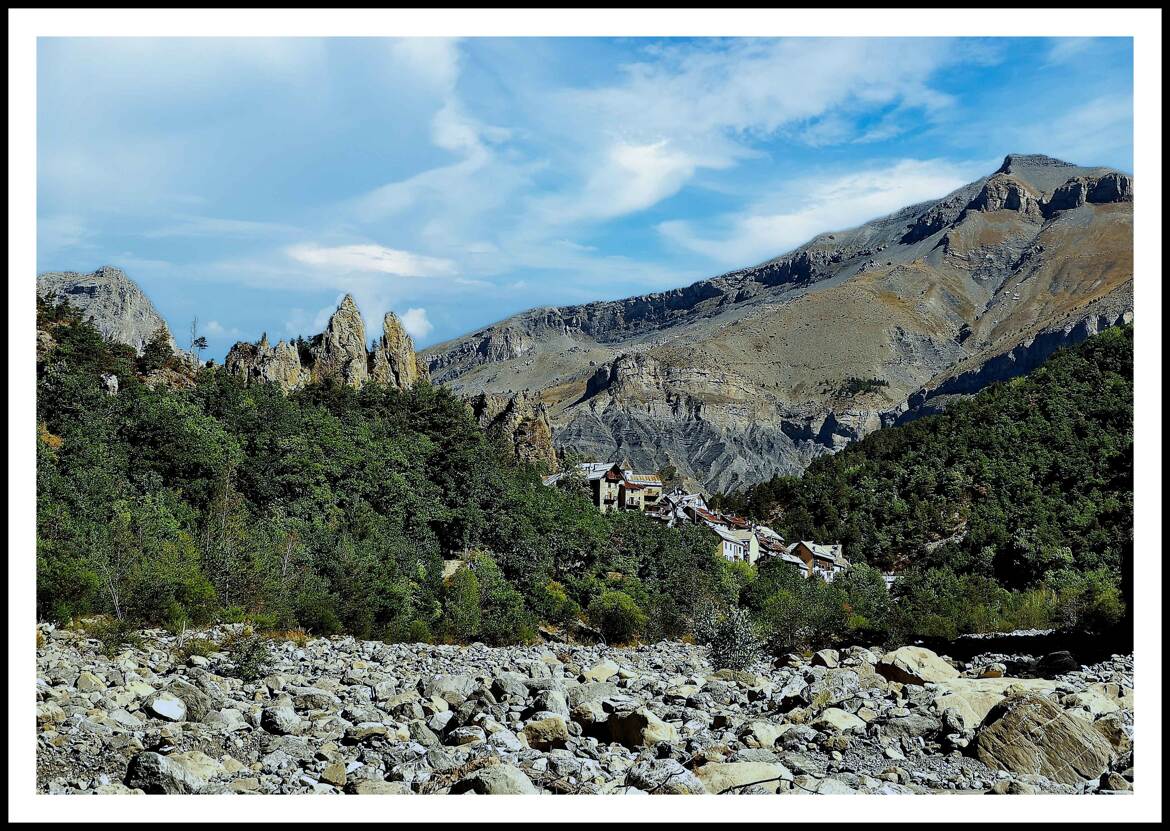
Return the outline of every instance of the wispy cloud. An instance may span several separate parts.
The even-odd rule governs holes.
[[[456,265],[449,260],[426,256],[373,244],[332,246],[327,247],[309,243],[290,246],[285,252],[295,261],[311,266],[349,271],[382,273],[407,277],[432,277],[454,274]]]
[[[723,266],[745,265],[763,260],[794,248],[819,233],[834,229],[844,230],[911,204],[943,196],[977,176],[977,171],[959,165],[938,161],[903,160],[891,166],[848,173],[832,178],[794,181],[777,190],[773,198],[753,205],[750,210],[722,217],[718,223],[723,229],[722,233],[712,234],[709,227],[681,221],[666,221],[657,226],[662,236],[683,249],[698,253]]]

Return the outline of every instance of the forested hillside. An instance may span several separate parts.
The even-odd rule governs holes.
[[[341,632],[390,640],[506,643],[533,639],[541,622],[583,634],[582,624],[613,642],[690,636],[750,655],[756,636],[780,650],[862,635],[882,640],[1038,625],[1099,629],[1120,617],[1117,574],[1132,548],[1132,330],[1109,332],[1055,359],[1031,378],[995,388],[945,414],[880,432],[840,454],[818,461],[803,479],[781,479],[725,501],[775,522],[791,538],[840,539],[857,566],[833,584],[804,579],[786,563],[730,564],[717,557],[715,539],[702,527],[668,528],[634,512],[601,516],[582,495],[541,485],[539,473],[487,439],[466,403],[423,380],[405,392],[370,383],[361,389],[315,384],[287,396],[271,383],[246,386],[213,364],[195,371],[174,357],[161,337],[140,355],[107,341],[69,305],[38,302],[37,491],[37,607],[40,618],[60,621],[101,612],[126,622],[168,625],[247,620],[262,629],[303,628],[320,635]],[[869,561],[884,568],[898,562],[911,566],[891,596]],[[467,563],[444,577],[444,560]]]
[[[317,385],[287,397],[274,385],[243,386],[219,368],[201,368],[191,389],[149,388],[138,380],[151,357],[107,342],[69,306],[39,303],[37,327],[54,341],[38,361],[38,612],[58,620],[85,613],[110,612],[138,621],[179,623],[248,617],[268,627],[305,627],[316,633],[347,632],[389,638],[509,641],[533,636],[537,620],[569,621],[601,602],[608,592],[628,595],[644,634],[679,635],[696,596],[720,590],[722,568],[704,531],[667,529],[636,515],[601,517],[585,498],[541,485],[538,471],[517,465],[485,438],[466,405],[444,390],[422,382],[406,393],[371,385],[361,390]],[[474,559],[474,567],[443,584],[443,560],[461,555]],[[120,389],[107,395],[101,374],[117,375]]]
[[[801,477],[780,477],[717,501],[724,506],[770,522],[790,538],[841,541],[850,556],[886,570],[943,567],[962,573],[988,576],[1011,588],[1031,588],[1046,582],[1092,579],[1118,584],[1133,568],[1133,326],[1111,328],[1071,349],[1061,350],[1030,375],[995,385],[939,414],[876,433],[834,455],[818,458]]]

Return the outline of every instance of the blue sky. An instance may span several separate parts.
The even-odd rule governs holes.
[[[400,39],[50,39],[38,42],[38,270],[90,271],[106,263],[121,267],[143,287],[182,341],[194,315],[210,341],[209,357],[221,358],[235,340],[317,333],[344,292],[354,293],[373,338],[388,308],[401,316],[420,347],[454,337],[529,307],[614,298],[679,286],[784,253],[821,231],[849,227],[912,203],[934,198],[995,169],[1008,152],[1042,152],[1084,165],[1108,165],[1132,172],[1132,42],[1128,39]]]

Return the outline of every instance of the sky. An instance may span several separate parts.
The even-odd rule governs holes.
[[[145,290],[184,346],[193,318],[217,360],[237,341],[319,333],[344,293],[354,294],[373,340],[388,309],[398,314],[419,348],[459,336],[528,308],[612,299],[678,287],[783,254],[821,232],[848,228],[913,203],[933,199],[996,169],[1007,153],[1045,153],[1077,164],[1110,166],[1132,173],[1133,52],[1130,38],[795,39],[41,38],[37,47],[37,271],[92,271],[105,264],[120,267]]]

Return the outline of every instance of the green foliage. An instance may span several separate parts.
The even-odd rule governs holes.
[[[231,663],[230,672],[232,676],[247,681],[254,681],[271,673],[273,661],[268,641],[258,634],[248,633],[237,638],[230,643],[228,651]]]
[[[884,570],[944,568],[988,577],[1015,591],[1039,587],[1050,572],[1072,569],[1083,572],[1108,571],[1115,585],[1133,565],[1133,327],[1113,327],[1070,349],[1060,350],[1027,376],[991,386],[970,399],[953,403],[945,412],[874,433],[839,452],[816,459],[801,477],[781,477],[716,501],[720,506],[767,521],[790,539],[840,540],[853,562],[863,561]]]
[[[632,597],[624,592],[615,590],[605,590],[589,604],[587,612],[590,622],[602,632],[609,643],[623,643],[631,641],[646,626],[648,618]]]
[[[207,657],[219,649],[216,643],[206,638],[188,638],[181,641],[175,652],[176,662],[185,663],[193,656]]]
[[[474,570],[468,567],[460,567],[450,579],[444,593],[444,613],[445,631],[448,637],[457,642],[470,642],[479,634],[481,623],[481,602],[478,579]]]
[[[803,479],[778,479],[723,503],[768,518],[791,538],[840,539],[852,559],[881,567],[916,562],[890,599],[875,572],[859,567],[833,584],[804,579],[787,563],[729,564],[717,556],[710,531],[696,526],[669,528],[632,512],[601,515],[581,487],[545,488],[537,470],[503,454],[487,440],[467,406],[448,391],[423,382],[408,390],[313,385],[288,396],[272,385],[246,386],[213,365],[199,371],[193,390],[151,389],[140,382],[133,350],[108,343],[71,306],[38,300],[37,325],[53,339],[37,364],[37,614],[59,622],[97,613],[112,616],[125,631],[143,623],[179,630],[214,620],[399,641],[521,642],[533,639],[538,620],[570,627],[583,616],[613,641],[705,635],[708,642],[721,615],[741,604],[774,649],[802,648],[846,636],[887,639],[913,633],[972,631],[1010,621],[1053,621],[1060,626],[1103,628],[1121,613],[1115,578],[1132,562],[1132,330],[1111,330],[1055,358],[1027,379],[996,387],[940,416],[877,433],[838,454],[817,460]],[[442,563],[455,557],[468,562],[444,584]],[[119,376],[119,394],[106,395],[100,379],[107,372]],[[157,337],[144,363],[162,359]]]
[[[732,607],[726,614],[720,617],[713,627],[709,639],[711,665],[717,669],[745,670],[760,659],[763,653],[764,642],[757,630],[757,624],[748,611],[740,607]]]
[[[87,634],[99,641],[102,653],[109,658],[114,658],[127,647],[137,649],[143,648],[144,641],[133,625],[128,620],[113,618],[102,618],[87,627]]]

